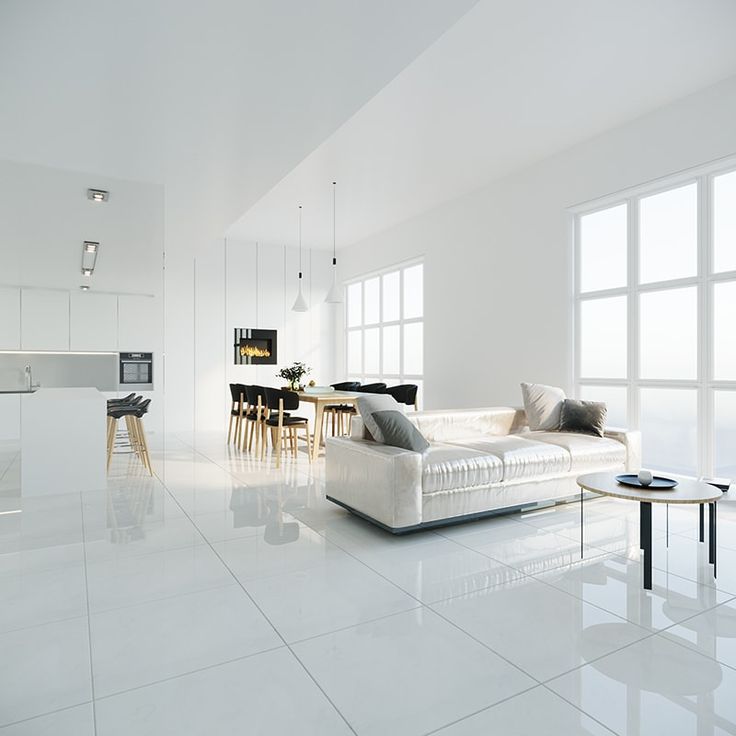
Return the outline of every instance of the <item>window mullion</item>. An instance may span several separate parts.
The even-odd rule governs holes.
[[[627,202],[628,226],[627,259],[627,331],[628,361],[627,372],[628,386],[627,407],[628,411],[627,422],[630,427],[637,429],[641,426],[640,409],[640,395],[638,383],[640,366],[639,343],[639,297],[638,292],[640,251],[639,224],[639,199],[631,198]]]

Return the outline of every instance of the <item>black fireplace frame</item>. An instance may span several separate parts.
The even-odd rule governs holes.
[[[234,328],[234,365],[273,365],[277,364],[277,330],[245,328]],[[270,345],[270,357],[247,356],[241,355],[240,350],[242,344],[248,340],[259,341],[267,341]]]

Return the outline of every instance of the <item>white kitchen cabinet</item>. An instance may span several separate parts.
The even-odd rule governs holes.
[[[20,289],[11,287],[0,287],[0,350],[16,350],[20,348]]]
[[[159,300],[151,297],[139,296],[119,296],[118,301],[118,350],[122,352],[157,352],[161,343],[161,331],[162,317],[160,310]]]
[[[22,289],[21,300],[21,349],[26,350],[50,350],[69,351],[69,292],[38,289]]]
[[[117,351],[118,331],[118,297],[110,294],[98,294],[82,291],[70,294],[70,350],[75,351]]]

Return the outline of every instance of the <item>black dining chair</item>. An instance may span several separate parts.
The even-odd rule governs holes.
[[[414,406],[415,411],[418,409],[417,398],[418,386],[414,384],[402,384],[399,385],[386,388],[386,393],[390,394],[397,402],[409,406]]]
[[[331,420],[331,432],[332,436],[340,436],[350,431],[352,417],[356,412],[354,405],[340,404],[335,405],[327,405],[324,410],[325,424],[325,430]],[[361,383],[357,381],[347,381],[331,384],[332,388],[338,391],[345,391],[356,392],[360,390]],[[323,436],[327,433],[324,431]]]
[[[309,462],[311,462],[311,444],[308,419],[287,414],[286,409],[290,412],[299,408],[299,395],[295,392],[266,387],[266,403],[269,414],[264,423],[266,427],[271,428],[272,442],[276,456],[276,466],[280,468],[282,448],[286,449],[285,441],[291,449],[293,459],[297,457],[297,449],[298,433],[300,429],[304,431],[307,445]],[[265,458],[265,441],[261,449],[261,459]]]
[[[231,396],[231,404],[228,434],[228,445],[233,441],[236,446],[240,446],[240,436],[245,404],[245,388],[242,384],[234,383],[229,385]],[[235,432],[233,432],[233,424]]]
[[[244,416],[246,427],[241,448],[246,451],[246,445],[249,452],[252,450],[254,436],[256,443],[256,454],[259,455],[260,445],[264,438],[265,434],[264,422],[267,417],[266,392],[265,387],[254,385],[245,385],[247,410]]]
[[[359,386],[355,391],[362,393],[374,393],[381,394],[386,393],[387,388],[387,384],[378,382],[380,383],[364,384]]]

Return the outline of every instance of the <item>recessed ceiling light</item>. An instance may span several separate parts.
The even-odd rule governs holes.
[[[94,189],[91,188],[87,190],[87,197],[91,200],[97,202],[103,202],[107,201],[109,197],[109,191]]]
[[[80,285],[80,290],[85,291],[86,291],[90,290],[90,286],[86,284]]]
[[[81,268],[82,274],[86,277],[91,277],[96,265],[96,260],[98,255],[99,243],[94,241],[84,241],[83,246]]]

